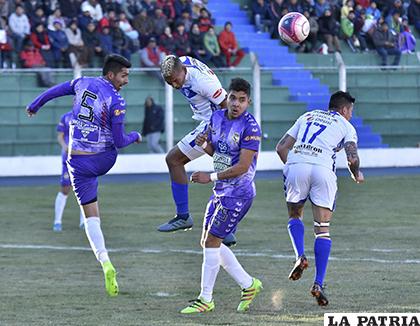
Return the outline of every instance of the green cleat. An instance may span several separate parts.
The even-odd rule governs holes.
[[[206,302],[203,298],[200,297],[196,299],[191,301],[192,303],[191,305],[181,310],[180,313],[184,314],[188,314],[201,313],[213,311],[215,307],[214,300],[210,302]]]
[[[105,284],[106,290],[109,296],[113,297],[118,295],[119,291],[118,282],[117,284],[116,275],[117,273],[115,269],[110,261],[109,261],[102,263],[102,266],[105,278]]]
[[[245,289],[242,290],[241,301],[238,306],[237,309],[238,312],[245,312],[249,310],[249,307],[253,300],[263,288],[262,283],[259,279],[253,278],[253,282],[251,286],[249,288]]]

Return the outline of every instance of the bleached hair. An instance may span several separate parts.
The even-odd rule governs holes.
[[[164,59],[161,64],[161,73],[164,79],[165,79],[172,76],[174,72],[178,70],[182,67],[182,63],[179,58],[174,55],[169,55],[164,58]]]

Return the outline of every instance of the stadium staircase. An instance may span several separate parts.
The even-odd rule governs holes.
[[[280,45],[279,41],[271,39],[268,33],[257,33],[246,12],[241,10],[239,3],[223,0],[211,0],[208,5],[217,25],[223,26],[227,20],[233,23],[233,30],[241,47],[248,49],[256,54],[261,66],[267,68],[272,68],[272,87],[270,91],[275,97],[269,104],[276,106],[276,100],[283,100],[282,96],[277,96],[277,92],[282,95],[285,87],[289,93],[285,99],[287,107],[295,107],[289,102],[296,103],[300,109],[304,103],[306,110],[327,108],[330,95],[329,87],[322,83],[319,78],[314,77],[310,70],[304,68],[304,64],[299,62],[296,54],[290,52],[287,46]],[[382,137],[377,133],[373,132],[370,126],[363,122],[361,117],[355,116],[351,122],[355,127],[359,136],[359,147],[365,148],[388,147],[382,143]],[[266,90],[262,89],[262,128],[268,139],[273,141],[273,134],[269,125],[284,114],[289,115],[284,109],[276,112],[269,112],[273,110],[267,107],[265,102]],[[303,111],[298,109],[293,118],[297,118]],[[286,70],[280,68],[284,67],[291,68]],[[271,122],[267,115],[271,115]],[[274,134],[278,136],[279,130]]]

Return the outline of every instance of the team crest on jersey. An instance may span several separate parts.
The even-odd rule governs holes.
[[[198,94],[191,89],[192,88],[182,87],[184,88],[180,88],[182,89],[180,90],[183,95],[188,98],[192,98]]]
[[[238,132],[235,132],[233,135],[232,139],[235,144],[238,144],[239,143],[240,135]]]
[[[219,140],[217,144],[219,152],[222,154],[224,154],[228,153],[229,149],[229,147],[227,143],[221,140]]]

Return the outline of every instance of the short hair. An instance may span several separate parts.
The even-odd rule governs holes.
[[[338,91],[331,95],[329,103],[329,110],[335,111],[339,110],[348,105],[351,104],[355,103],[355,98],[354,98],[349,94],[351,93],[340,91]]]
[[[173,55],[169,55],[164,58],[164,59],[161,64],[161,73],[164,79],[166,79],[172,76],[174,72],[181,70],[182,66],[183,66],[181,61],[177,56]]]
[[[224,25],[225,29],[227,25],[233,26],[232,25],[231,21],[226,21]]]
[[[105,57],[102,73],[104,77],[110,71],[116,74],[122,70],[122,68],[129,68],[131,67],[131,63],[124,57],[120,55],[116,54],[110,54]]]
[[[249,83],[249,82],[242,78],[236,78],[232,79],[228,89],[228,92],[233,91],[238,91],[236,92],[242,91],[246,93],[248,97],[250,97],[251,91],[251,86]]]

